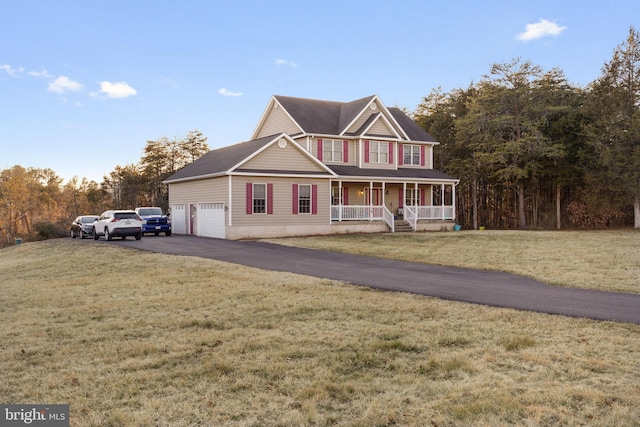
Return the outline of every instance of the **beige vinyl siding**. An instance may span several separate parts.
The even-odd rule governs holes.
[[[191,181],[169,184],[169,205],[208,202],[214,202],[212,203],[223,202],[228,203],[228,176]]]
[[[357,141],[349,140],[348,141],[348,159],[345,159],[345,164],[353,166],[357,166],[358,152],[358,146]]]
[[[368,109],[363,113],[363,114],[358,117],[354,123],[350,126],[346,132],[349,133],[353,133],[358,131],[371,115],[379,111],[380,110],[372,111]]]
[[[301,132],[299,128],[295,123],[278,104],[274,104],[274,107],[269,111],[268,115],[255,139],[284,132],[290,135],[297,134]]]
[[[310,159],[302,152],[289,142],[285,148],[280,148],[276,142],[268,147],[252,159],[240,166],[240,169],[265,170],[301,171],[318,172],[327,172]]]
[[[255,225],[268,226],[326,225],[330,220],[330,181],[326,179],[289,178],[269,177],[254,177],[234,176],[232,184],[233,227],[251,226]],[[246,214],[246,183],[263,184],[273,184],[273,214]],[[317,214],[292,214],[293,194],[293,184],[300,184],[317,185]]]
[[[369,129],[365,135],[382,135],[396,138],[394,133],[387,125],[382,119],[378,119]]]

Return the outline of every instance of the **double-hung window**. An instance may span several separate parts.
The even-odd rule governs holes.
[[[405,144],[403,147],[403,165],[412,165],[419,166],[422,164],[421,159],[421,147],[418,145],[411,145]]]
[[[323,151],[322,156],[323,154],[322,160],[330,162],[343,162],[343,150],[344,144],[342,140],[324,139],[322,145]]]
[[[385,142],[369,141],[369,163],[385,163],[385,164],[389,162],[389,152],[388,154],[389,147],[389,143]]]
[[[302,214],[306,214],[311,213],[311,185],[298,185],[298,213]]]
[[[252,196],[253,194],[252,203],[253,208],[252,211],[253,214],[262,214],[266,213],[267,199],[267,184],[253,184],[253,187]]]

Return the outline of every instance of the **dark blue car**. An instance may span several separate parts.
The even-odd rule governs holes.
[[[143,233],[154,233],[156,236],[163,232],[167,236],[171,236],[171,222],[167,215],[164,215],[162,209],[159,207],[141,207],[134,209],[143,222]]]

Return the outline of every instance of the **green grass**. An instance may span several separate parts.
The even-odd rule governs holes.
[[[553,425],[638,426],[640,417],[640,326],[486,307],[351,286],[342,283],[286,273],[268,272],[205,259],[146,253],[97,242],[63,239],[23,244],[0,250],[0,400],[4,403],[70,403],[72,426],[401,426],[548,426]]]
[[[634,293],[640,293],[640,230],[616,230],[612,231],[475,231],[396,234],[343,235],[299,238],[273,239],[269,241],[282,244],[375,256],[406,261],[504,271],[534,278],[546,283],[561,286]]]

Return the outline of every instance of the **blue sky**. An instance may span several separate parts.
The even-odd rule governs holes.
[[[437,86],[447,91],[479,81],[492,64],[520,57],[548,69],[558,66],[572,83],[584,87],[599,76],[604,63],[611,59],[614,48],[625,40],[630,26],[640,29],[640,0],[430,1],[399,0],[389,1],[247,1],[187,0],[175,1],[1,0],[0,5],[0,170],[19,164],[26,167],[50,168],[67,181],[74,176],[99,181],[117,165],[138,163],[147,140],[185,136],[191,130],[198,129],[205,134],[212,149],[249,139],[272,94],[339,101],[349,101],[375,94],[387,105],[413,110]]]

